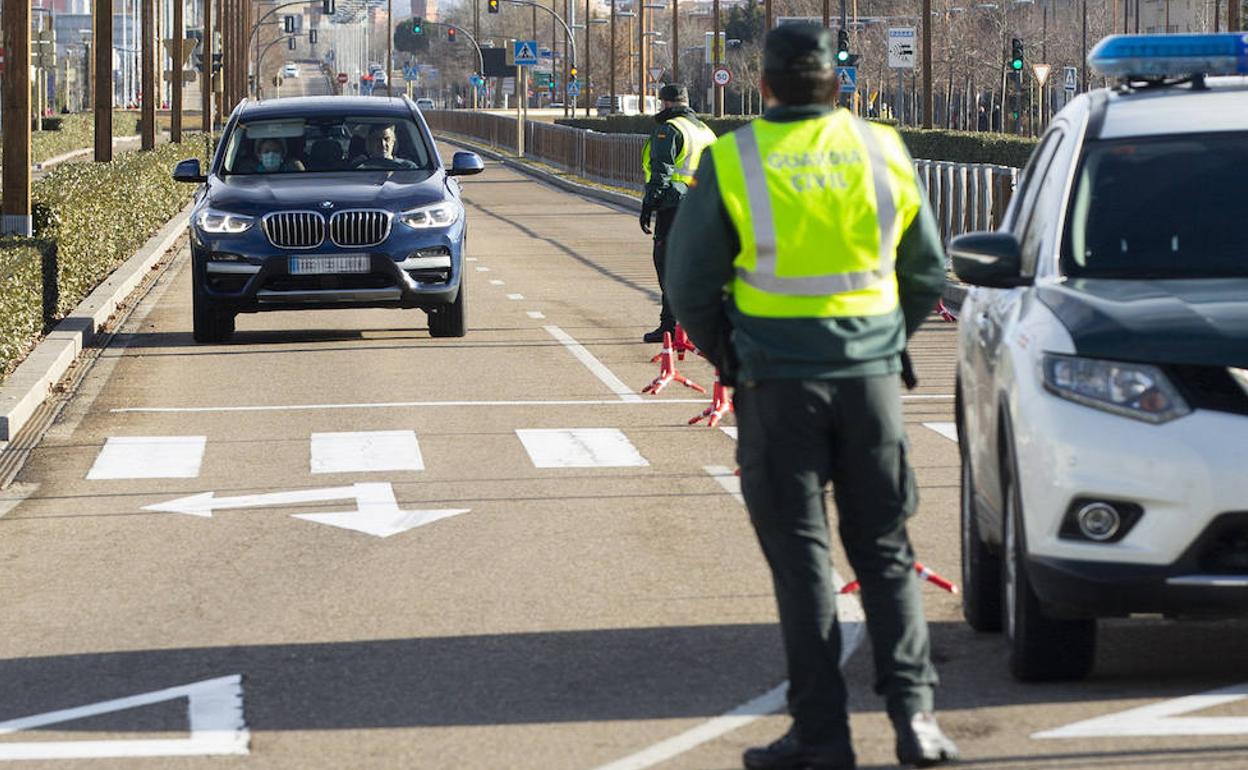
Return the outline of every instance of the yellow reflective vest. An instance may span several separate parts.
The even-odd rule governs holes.
[[[722,202],[739,235],[740,251],[734,260],[735,276],[729,287],[738,310],[745,315],[774,318],[879,316],[898,308],[898,289],[894,266],[899,238],[921,209],[921,194],[909,155],[894,129],[864,122],[843,109],[818,118],[791,122],[756,121],[718,140],[711,149]]]
[[[670,179],[674,182],[681,182],[687,186],[692,182],[703,151],[714,143],[717,138],[714,132],[704,125],[682,115],[670,119],[665,123],[675,128],[683,136],[682,148],[675,161],[675,169]],[[651,175],[651,140],[648,138],[643,147],[642,165],[645,179],[648,183]]]

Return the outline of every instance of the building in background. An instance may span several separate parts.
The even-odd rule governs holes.
[[[439,5],[438,0],[411,0],[410,4],[411,8],[411,16],[418,17],[435,22],[439,20]]]

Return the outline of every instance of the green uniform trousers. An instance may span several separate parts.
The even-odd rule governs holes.
[[[829,549],[830,531],[825,505],[825,487],[832,482],[841,541],[861,591],[874,658],[876,691],[885,696],[889,716],[895,721],[933,708],[932,689],[938,679],[931,663],[928,631],[905,522],[917,505],[917,490],[908,460],[897,375],[875,377],[811,380],[771,380],[740,383],[733,398],[739,429],[738,455],[743,493],[761,547],[772,573],[789,673],[788,705],[803,743],[850,745],[845,683],[840,668],[841,644]]]

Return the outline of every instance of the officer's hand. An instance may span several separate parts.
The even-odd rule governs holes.
[[[639,220],[640,226],[643,232],[648,235],[652,234],[652,230],[651,226],[654,215],[654,210],[648,206],[643,205]]]

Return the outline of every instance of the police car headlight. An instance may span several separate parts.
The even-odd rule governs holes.
[[[250,216],[220,211],[208,208],[200,211],[195,221],[202,232],[213,234],[239,234],[249,229],[254,222],[254,218]]]
[[[1094,408],[1153,423],[1164,423],[1189,414],[1191,409],[1160,368],[1151,365],[1112,361],[1053,354],[1046,354],[1043,359],[1043,374],[1046,388],[1057,396]]]
[[[453,202],[443,202],[403,212],[400,216],[400,220],[409,227],[416,229],[425,229],[443,227],[447,227],[455,223],[458,218],[458,209]]]

